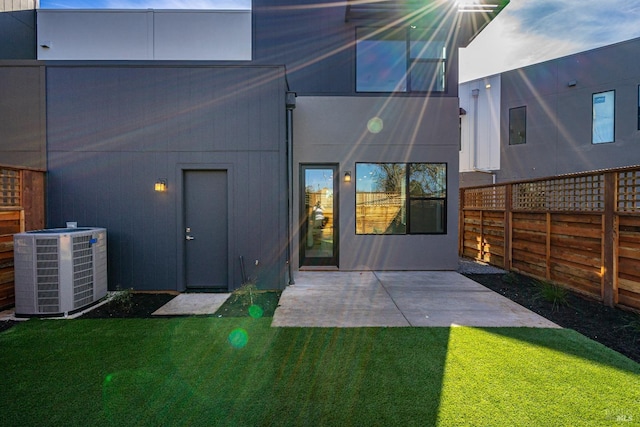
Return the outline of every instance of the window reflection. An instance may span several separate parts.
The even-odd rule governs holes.
[[[356,168],[356,234],[438,234],[446,233],[446,164],[442,163],[357,163]]]

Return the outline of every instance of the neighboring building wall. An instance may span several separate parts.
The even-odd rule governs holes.
[[[298,166],[302,163],[339,163],[340,258],[339,267],[343,270],[373,269],[390,270],[445,270],[457,268],[458,144],[457,126],[458,106],[456,98],[431,99],[428,103],[419,98],[357,97],[309,97],[298,97],[294,118],[294,165]],[[447,164],[447,234],[437,235],[356,235],[355,224],[356,185],[355,162],[441,162]],[[367,122],[374,117],[382,118],[383,128],[378,134],[367,131]],[[299,235],[294,237],[294,266],[298,265],[297,259]],[[349,183],[343,182],[342,177],[345,171],[350,171],[354,179]],[[299,205],[294,204],[294,218],[299,218]],[[294,185],[294,194],[300,194],[297,180]]]
[[[261,286],[280,288],[285,287],[286,239],[285,79],[283,67],[251,67],[167,66],[146,64],[134,66],[48,66],[47,73],[48,150],[49,155],[47,227],[62,227],[69,221],[77,221],[79,226],[100,226],[108,229],[109,287],[142,290],[184,290],[182,267],[184,241],[182,170],[207,168],[226,170],[229,178],[228,201],[231,213],[229,229],[229,290],[242,284],[239,256],[247,259],[247,276],[257,277]],[[167,178],[167,193],[154,193],[154,183],[159,178]]]
[[[236,11],[225,11],[127,10],[93,11],[39,10],[37,14],[38,45],[37,50],[38,59],[45,60],[245,60],[251,60],[251,44],[252,34],[250,10]]]
[[[498,174],[498,181],[506,181],[633,165],[640,163],[640,135],[638,119],[638,86],[640,82],[640,38],[617,44],[502,73],[501,134],[501,168]],[[593,93],[615,90],[615,141],[610,143],[592,144],[592,99]],[[509,109],[526,105],[526,144],[509,145]],[[575,86],[569,86],[569,82],[575,82]]]
[[[460,107],[466,112],[460,116],[460,178],[461,188],[493,182],[493,172],[500,169],[500,121],[501,79],[499,74],[485,78],[459,84],[459,91]]]
[[[2,0],[0,3],[0,12],[26,10],[39,8],[39,0]]]
[[[42,169],[46,168],[46,130],[45,95],[45,74],[44,67],[33,62],[0,62],[0,164],[12,166],[19,166]]]

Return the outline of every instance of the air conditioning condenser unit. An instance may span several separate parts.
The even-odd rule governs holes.
[[[16,234],[14,236],[15,306],[15,313],[17,317],[67,315],[79,311],[107,295],[107,229],[82,227],[39,230]]]

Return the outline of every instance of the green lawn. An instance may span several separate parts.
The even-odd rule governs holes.
[[[200,317],[167,319],[31,320],[0,334],[0,418],[3,426],[195,425],[338,425],[421,425],[561,426],[634,424],[640,422],[640,365],[570,330],[514,328],[436,328],[280,329],[270,328],[270,319]]]

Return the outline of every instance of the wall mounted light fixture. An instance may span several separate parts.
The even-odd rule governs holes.
[[[351,182],[351,173],[350,171],[346,171],[344,174],[344,182],[347,183]]]
[[[575,87],[577,85],[577,81],[576,80],[572,80],[567,83],[568,88],[569,87]]]
[[[159,179],[155,182],[154,189],[157,192],[166,192],[167,190],[167,181],[164,179]]]

